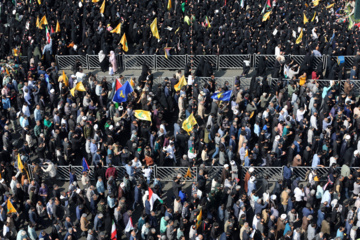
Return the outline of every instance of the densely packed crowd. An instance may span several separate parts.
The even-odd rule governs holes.
[[[107,1],[103,16],[98,12],[102,2],[95,3],[68,1],[39,1],[1,1],[1,55],[7,59],[1,61],[0,148],[0,198],[0,234],[5,239],[85,239],[202,240],[292,239],[296,240],[357,239],[360,223],[360,171],[356,169],[360,163],[359,129],[360,125],[360,108],[355,85],[359,76],[360,53],[357,44],[359,31],[348,30],[346,23],[335,20],[345,17],[346,2],[338,2],[326,9],[327,2],[313,3],[274,1],[269,19],[262,22],[261,7],[253,1],[174,2],[171,11],[166,11],[165,2],[137,2]],[[137,53],[160,53],[165,45],[170,46],[175,53],[190,53],[191,49],[197,54],[232,53],[276,53],[275,66],[269,70],[266,57],[262,57],[253,73],[250,87],[242,86],[240,76],[233,85],[216,82],[213,77],[204,83],[196,76],[211,76],[213,67],[202,59],[196,70],[189,65],[155,85],[153,74],[144,63],[141,76],[128,81],[116,72],[121,71],[115,55],[122,52],[122,46],[118,44],[121,34],[111,34],[108,24],[114,27],[121,21],[130,43],[135,43]],[[54,54],[92,54],[98,52],[102,70],[106,69],[108,59],[116,80],[110,83],[96,75],[84,73],[80,62],[74,63],[72,75],[60,72],[52,59]],[[186,188],[181,175],[174,177],[171,190],[165,190],[160,178],[153,179],[150,166],[197,166],[199,171],[190,188]],[[314,60],[323,53],[334,55],[357,54],[349,73],[342,61],[336,62],[329,58],[324,71],[322,62],[315,69]],[[70,176],[69,186],[64,189],[56,185],[57,166],[84,165],[81,179],[69,166]],[[50,28],[59,20],[61,31],[50,35],[52,40],[46,39],[44,30],[37,30],[35,22],[38,14],[47,16]],[[267,176],[253,168],[264,166],[282,167],[282,180],[270,183]],[[160,41],[151,36],[149,25],[156,15],[159,22]],[[311,169],[303,180],[297,177],[294,168],[306,165]],[[293,43],[299,37],[298,26],[303,27],[303,12],[308,18],[300,45]],[[307,55],[299,66],[283,55],[290,54]],[[219,178],[210,179],[208,174],[213,166],[223,166]],[[20,53],[28,56],[28,62],[21,62],[17,52],[8,52],[20,45]],[[125,166],[126,176],[118,176],[115,166]],[[278,82],[271,86],[266,76],[270,73]],[[239,175],[243,167],[248,167],[244,179]],[[181,21],[188,14],[190,23]],[[210,21],[201,26],[206,15]],[[317,79],[335,79],[324,83]],[[94,167],[93,173],[88,171],[89,165]],[[289,29],[296,29],[295,37]],[[26,171],[31,164],[31,175]],[[244,65],[245,74],[250,69]]]
[[[52,55],[73,55],[98,54],[102,49],[106,55],[112,50],[117,54],[123,54],[123,47],[120,43],[121,36],[125,33],[129,43],[131,53],[142,54],[157,54],[164,55],[164,48],[169,46],[171,55],[176,54],[251,54],[255,53],[268,54],[274,54],[275,47],[280,45],[283,53],[297,55],[303,55],[310,50],[316,50],[318,54],[341,55],[354,55],[358,49],[359,33],[357,25],[349,28],[350,20],[348,16],[353,13],[354,1],[338,1],[334,2],[320,1],[306,2],[278,0],[261,2],[253,0],[228,0],[201,2],[203,1],[179,1],[175,0],[159,1],[143,1],[139,2],[106,0],[104,5],[102,0],[53,1],[49,0],[29,1],[15,0],[11,1],[1,0],[0,18],[2,23],[0,27],[1,37],[0,56],[5,57],[11,51],[16,48],[25,56],[30,58],[38,56],[39,51],[45,51],[45,58],[50,59]],[[46,50],[44,46],[48,43],[47,31],[52,33],[54,29],[52,46]],[[157,23],[159,38],[150,30],[150,26],[157,17]],[[37,21],[45,16],[47,20],[47,29],[43,26],[38,27]],[[119,34],[111,32],[121,23]],[[271,11],[268,19],[264,21],[264,13]],[[301,34],[303,39],[300,43],[296,41]],[[59,22],[59,32],[55,29]]]

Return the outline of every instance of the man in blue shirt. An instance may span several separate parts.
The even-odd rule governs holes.
[[[324,166],[320,164],[320,159],[322,155],[322,153],[320,152],[318,153],[313,156],[312,165],[312,169],[316,170],[319,167],[324,167]]]

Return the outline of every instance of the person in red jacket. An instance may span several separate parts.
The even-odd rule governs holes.
[[[109,166],[105,173],[106,180],[108,180],[112,175],[113,179],[115,179],[116,181],[117,177],[117,171],[115,167],[114,168],[110,162],[109,165]]]

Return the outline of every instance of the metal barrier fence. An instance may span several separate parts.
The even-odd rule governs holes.
[[[276,59],[275,55],[250,54],[236,55],[172,55],[167,58],[163,55],[125,55],[117,55],[118,67],[122,66],[126,70],[141,70],[144,63],[152,70],[169,69],[184,69],[187,64],[191,63],[193,68],[197,68],[201,62],[209,62],[213,67],[213,69],[242,69],[245,60],[250,60],[251,67],[258,67],[261,57],[267,57],[267,67],[274,67]],[[99,69],[100,65],[98,59],[98,55],[87,55],[83,56],[79,55],[68,55],[64,56],[56,56],[56,60],[58,64],[59,69],[71,69],[77,59],[80,60],[84,69]],[[328,55],[324,55],[321,57],[314,57],[311,66],[316,69],[319,64],[323,63],[323,69],[325,69],[327,61]],[[291,58],[297,63],[301,65],[305,58],[305,55],[284,55],[285,59]],[[346,68],[351,68],[354,62],[355,56],[344,56]],[[333,61],[337,61],[337,56],[333,56],[329,58]]]
[[[185,178],[184,176],[187,174],[188,168],[186,167],[156,167],[156,176],[158,179],[159,177],[161,181],[173,181],[174,177],[176,177],[179,173],[182,177],[181,180],[191,182],[197,179],[197,175],[198,171],[197,172],[197,167],[194,167],[190,168],[190,170],[191,178],[190,176]]]
[[[57,55],[56,57],[56,61],[59,68],[59,71],[61,69],[71,70],[75,64],[76,62],[76,60],[79,60],[81,62],[82,66],[84,69],[88,69],[88,63],[87,56],[77,55],[71,55],[61,56]]]
[[[242,69],[244,65],[244,60],[249,60],[251,64],[251,55],[249,54],[247,55],[219,55],[219,68],[222,69]]]

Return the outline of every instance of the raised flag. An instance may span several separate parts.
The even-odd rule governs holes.
[[[127,101],[127,97],[129,93],[133,92],[133,89],[128,81],[121,87],[121,88],[117,90],[113,98],[113,102],[119,102],[117,103],[125,102]]]
[[[62,31],[60,29],[60,25],[58,20],[57,22],[55,31],[56,33]]]
[[[160,38],[157,25],[157,18],[155,18],[153,22],[152,22],[150,26],[151,30],[152,33],[155,38],[160,39]]]
[[[129,232],[134,229],[132,221],[132,219],[130,216],[129,219],[125,229],[125,232]]]
[[[222,101],[230,101],[231,96],[232,92],[232,90],[229,90],[229,91],[217,93],[214,93],[211,97],[212,99]]]
[[[182,128],[189,133],[191,132],[193,128],[197,123],[197,122],[194,116],[193,117],[193,113],[191,113],[189,117],[185,120],[184,121],[182,125]]]
[[[303,30],[302,28],[298,38],[296,40],[296,44],[300,44],[302,41],[303,34]]]
[[[169,10],[169,12],[172,7],[172,1],[170,0],[168,0],[167,10]]]
[[[306,16],[304,12],[303,15],[303,19],[304,25],[309,22],[307,17]]]
[[[184,74],[176,85],[174,85],[175,92],[176,91],[180,91],[182,87],[187,85],[187,83]]]
[[[157,194],[153,193],[152,189],[149,187],[148,189],[149,195],[150,211],[154,210],[153,209],[154,204],[156,200],[159,200],[161,204],[162,202],[163,204],[163,200],[161,199],[160,198]]]
[[[75,87],[70,90],[71,95],[75,97]]]
[[[69,48],[70,48],[74,46],[75,45],[74,42],[72,42],[66,47]]]
[[[199,215],[197,217],[196,225],[196,229],[198,229],[200,227],[202,219],[202,210],[201,208]]]
[[[181,5],[182,12],[184,13],[185,11],[186,2],[183,2]]]
[[[105,4],[106,0],[104,0],[100,8],[100,13],[103,14],[104,14],[105,8]]]
[[[165,57],[167,60],[170,55],[171,57],[170,53],[171,47],[165,47],[164,49],[165,55]]]
[[[191,178],[192,177],[190,169],[190,166],[187,170],[187,172],[184,176],[184,178]]]
[[[4,69],[6,70],[6,74],[9,75],[10,75],[8,68]]]
[[[65,73],[64,70],[62,74],[62,79],[65,86],[69,87],[69,83],[68,78]]]
[[[120,42],[122,45],[123,50],[126,52],[128,51],[128,46],[126,37],[125,33],[124,33],[120,41]]]
[[[354,26],[355,23],[354,22],[351,17],[350,15],[349,17],[349,21],[348,30],[351,30]]]
[[[316,16],[316,12],[314,12],[314,15],[312,19],[311,20],[312,23],[314,21]]]
[[[335,3],[329,5],[325,8],[328,9],[333,7]]]
[[[24,166],[21,160],[20,155],[19,153],[18,155],[18,160],[17,162],[18,168],[21,173],[24,172],[25,172],[28,178],[29,181],[30,179],[29,174],[27,170]]]
[[[271,4],[270,0],[267,0],[266,5],[266,7],[271,8]]]
[[[48,44],[49,44],[51,40],[50,33],[48,27],[49,26],[45,26],[46,32],[46,40]]]
[[[321,0],[315,0],[312,2],[314,7],[319,5],[319,1]]]
[[[134,110],[134,114],[136,118],[141,119],[139,120],[151,121],[151,113],[150,111],[140,110]]]
[[[37,16],[36,23],[36,27],[39,28],[40,23],[39,16]]]
[[[121,34],[121,23],[119,23],[116,28],[109,32],[113,33],[120,34]]]
[[[270,16],[271,12],[272,11],[269,11],[267,12],[263,15],[262,22],[264,22],[268,20]]]
[[[39,28],[42,29],[43,29],[42,26],[44,25],[48,25],[48,23],[46,17],[47,16],[43,16],[40,21],[39,24]]]
[[[245,0],[241,0],[240,5],[241,8],[244,8],[244,4]]]
[[[87,162],[85,158],[83,156],[82,162],[83,172],[90,170],[89,169],[88,163]]]
[[[122,87],[122,85],[120,81],[120,79],[116,79],[115,86],[115,91],[116,91]]]
[[[111,240],[117,240],[117,230],[114,220],[112,220],[112,224],[111,235]]]
[[[41,0],[38,0],[38,4],[41,5]]]
[[[100,1],[98,0],[92,0],[92,3],[96,3]]]
[[[211,25],[209,21],[207,15],[205,18],[205,26],[209,28],[211,28]]]
[[[9,198],[7,201],[7,214],[16,213],[17,213],[17,212],[10,200]]]
[[[75,87],[75,90],[80,91],[86,91],[86,90],[82,82],[78,82]]]

